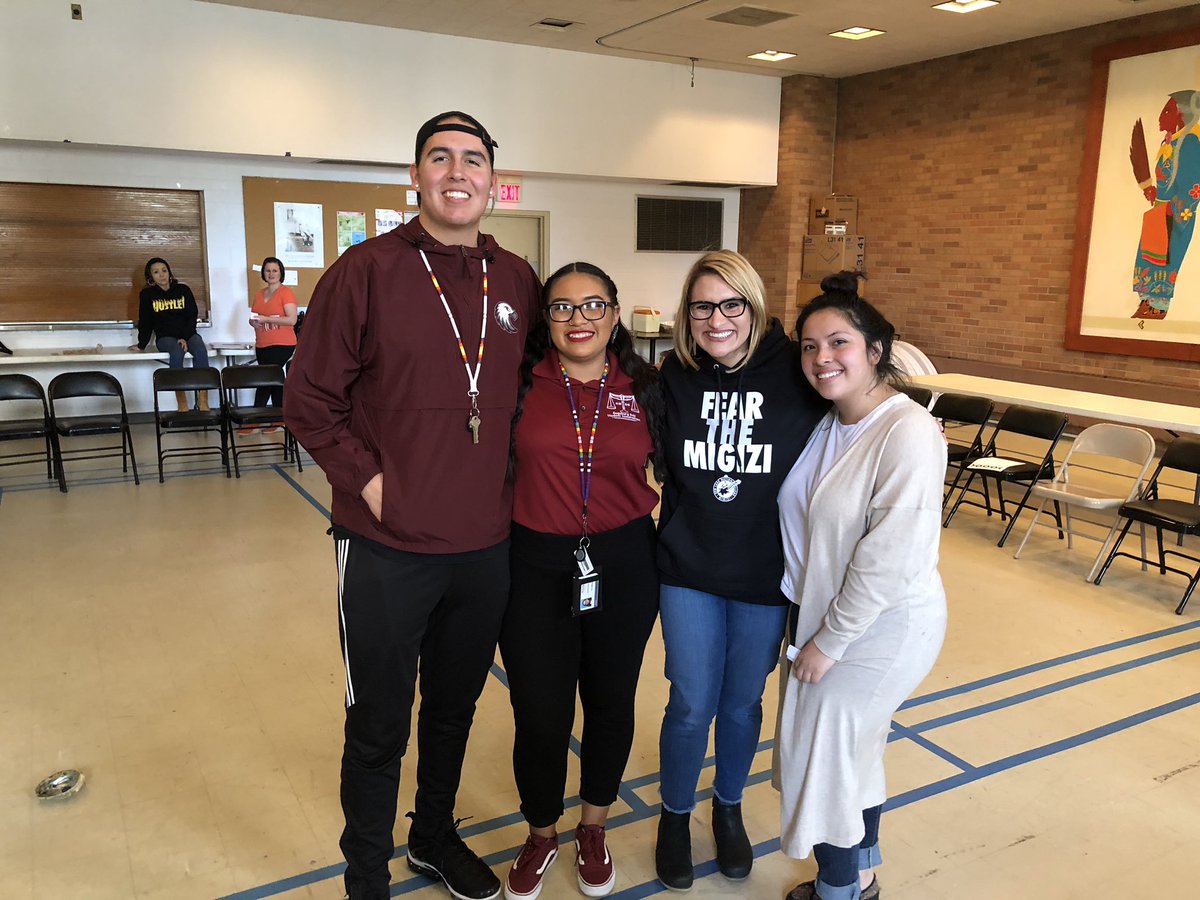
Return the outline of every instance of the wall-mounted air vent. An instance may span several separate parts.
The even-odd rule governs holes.
[[[722,245],[723,200],[650,197],[637,197],[637,251],[652,251],[699,252],[720,249]]]

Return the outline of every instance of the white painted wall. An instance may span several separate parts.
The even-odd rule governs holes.
[[[579,257],[607,268],[618,282],[626,318],[635,303],[673,309],[680,281],[695,255],[634,252],[636,194],[724,198],[726,245],[736,245],[740,193],[732,189],[672,188],[664,180],[770,185],[776,178],[780,82],[772,77],[698,70],[694,89],[686,67],[282,15],[191,0],[85,0],[83,22],[70,21],[68,4],[46,0],[0,0],[0,180],[198,189],[204,191],[212,326],[202,333],[209,342],[252,338],[244,317],[247,288],[241,178],[249,176],[406,183],[406,172],[392,168],[318,166],[310,161],[322,158],[408,162],[417,127],[436,112],[458,107],[479,116],[499,141],[498,168],[523,175],[523,208],[550,212],[548,271]],[[24,348],[128,344],[130,332],[4,332],[5,343]],[[150,363],[115,364],[134,410],[150,410]],[[56,372],[48,366],[35,373],[47,380]]]
[[[245,314],[248,298],[241,177],[245,176],[408,184],[407,171],[390,168],[337,167],[300,161],[195,153],[82,147],[71,145],[0,141],[0,180],[203,190],[212,324],[200,332],[207,342],[254,339]],[[666,313],[674,308],[682,279],[697,254],[635,252],[636,195],[723,198],[725,244],[736,248],[740,192],[733,189],[685,188],[621,181],[525,176],[522,181],[522,203],[514,208],[549,212],[550,229],[547,274],[566,262],[584,258],[608,270],[617,283],[626,321],[634,304],[658,306]],[[28,349],[130,344],[135,333],[125,330],[0,332],[0,339],[13,348]],[[134,362],[105,365],[122,381],[131,411],[152,410],[151,373],[158,364]],[[40,365],[29,372],[45,384],[61,369]],[[0,418],[12,415],[0,408]]]
[[[70,21],[68,3],[49,0],[0,0],[0,138],[281,156],[411,162],[413,138],[421,122],[445,109],[462,109],[479,117],[501,144],[499,166],[524,173],[771,185],[776,177],[780,81],[772,77],[700,69],[693,88],[687,66],[507,44],[265,12],[191,0],[92,0],[84,3],[84,21]]]

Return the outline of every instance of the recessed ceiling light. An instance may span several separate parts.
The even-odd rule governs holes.
[[[931,8],[958,13],[967,13],[976,11],[987,8],[992,6],[999,5],[999,0],[949,0],[951,1],[937,4]]]
[[[860,26],[852,26],[836,32],[830,33],[830,36],[840,38],[852,40],[859,40],[885,34],[882,30],[873,29]]]
[[[794,58],[797,54],[782,51],[772,50],[765,50],[747,57],[753,59],[767,61],[779,61]]]

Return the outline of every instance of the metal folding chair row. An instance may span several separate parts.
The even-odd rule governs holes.
[[[241,404],[238,391],[282,387],[285,378],[283,366],[248,365],[218,370],[210,367],[155,370],[153,380],[155,430],[159,481],[164,481],[164,463],[172,458],[218,455],[228,478],[232,474],[240,478],[239,457],[247,453],[281,452],[285,462],[294,460],[299,471],[303,470],[298,444],[282,420],[282,408]],[[51,380],[48,391],[29,375],[16,373],[0,374],[0,401],[21,401],[32,408],[29,416],[0,422],[0,442],[42,439],[45,450],[28,450],[0,455],[0,466],[45,463],[48,479],[57,479],[60,491],[68,492],[64,461],[121,457],[123,473],[132,469],[135,484],[141,484],[121,382],[103,370],[62,373]],[[182,410],[160,406],[160,395],[191,392],[216,392],[218,399],[214,408]],[[86,415],[69,415],[62,403],[82,398],[113,398],[116,408]],[[120,435],[121,444],[64,449],[63,439],[110,434]],[[215,434],[217,445],[197,445],[194,441],[170,447],[169,442],[173,436]],[[282,441],[270,439],[245,440],[236,433],[239,429],[261,434],[263,429],[282,431]]]
[[[108,373],[97,371],[81,371],[60,374],[51,380],[48,391],[30,376],[19,373],[0,374],[0,401],[20,401],[29,406],[39,405],[41,414],[30,417],[0,422],[0,441],[42,439],[44,450],[21,451],[0,456],[0,465],[7,466],[34,462],[47,465],[47,479],[57,479],[60,492],[68,492],[64,461],[121,457],[124,474],[132,468],[135,484],[140,483],[124,398],[120,383]],[[115,398],[119,405],[119,410],[83,415],[68,415],[62,404],[80,398]],[[120,435],[121,444],[63,449],[63,438],[88,437],[107,434]]]
[[[219,455],[227,477],[240,477],[240,457],[246,454],[281,452],[285,462],[294,459],[299,471],[303,470],[297,443],[283,421],[281,408],[272,406],[243,405],[238,392],[245,390],[266,390],[284,386],[285,372],[282,366],[250,364],[223,368],[162,369],[155,372],[155,417],[159,459],[159,479],[163,481],[163,461],[170,457]],[[220,399],[213,409],[163,410],[159,408],[159,394],[177,391],[215,391]],[[168,434],[208,432],[215,428],[219,437],[219,446],[163,448],[163,437]],[[282,432],[282,440],[258,439],[265,428]]]

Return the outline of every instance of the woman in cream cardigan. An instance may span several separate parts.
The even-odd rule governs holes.
[[[931,669],[943,641],[946,617],[945,596],[937,569],[941,503],[947,449],[939,427],[929,413],[887,383],[896,373],[890,359],[894,328],[872,305],[857,296],[858,274],[843,272],[822,281],[823,294],[803,308],[797,324],[804,375],[834,407],[821,423],[780,489],[779,504],[785,555],[784,593],[793,601],[789,632],[791,667],[785,682],[777,745],[777,779],[781,790],[782,848],[791,857],[817,856],[817,879],[794,887],[787,900],[875,900],[880,894],[873,870],[881,861],[878,846],[879,817],[885,797],[883,754],[893,714]]]

